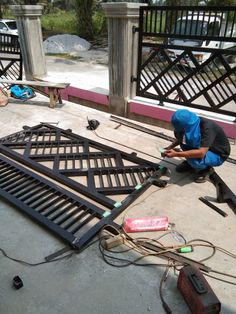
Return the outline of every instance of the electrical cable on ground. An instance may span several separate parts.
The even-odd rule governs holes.
[[[0,248],[1,253],[7,258],[15,262],[19,263],[23,265],[30,266],[37,266],[49,263],[59,261],[70,257],[75,253],[73,252],[68,254],[64,256],[56,258],[52,260],[48,261],[44,261],[36,263],[27,262],[27,261],[19,259],[14,258],[10,256],[6,253],[4,249]]]
[[[89,244],[85,246],[78,252],[74,250],[70,253],[66,255],[52,259],[53,260],[48,260],[36,263],[32,263],[21,259],[17,259],[12,257],[8,255],[4,249],[0,248],[0,252],[1,252],[3,256],[13,261],[21,264],[27,266],[39,266],[41,265],[50,263],[63,260],[71,257],[75,254],[77,253],[81,253],[82,251],[96,243],[102,239],[100,239],[99,238],[89,243]]]
[[[164,272],[162,277],[160,281],[159,289],[159,293],[162,304],[163,307],[167,314],[171,314],[172,312],[172,311],[164,299],[163,292],[163,285],[166,281],[170,270],[171,269],[171,265],[167,265],[165,272]]]
[[[139,150],[135,148],[133,148],[124,144],[121,144],[121,143],[110,139],[99,135],[95,130],[93,130],[94,134],[98,137],[105,140],[119,145],[127,148],[131,150],[136,151],[142,154],[144,154],[148,156],[159,160],[167,163],[170,164],[177,166],[177,164],[173,162],[166,160],[162,160],[164,159],[156,156],[154,156],[152,155]]]
[[[167,252],[176,251],[176,249],[190,245],[197,247],[202,247],[211,248],[213,251],[208,257],[203,259],[204,261],[212,258],[216,251],[219,251],[235,259],[236,259],[236,255],[228,251],[221,247],[215,246],[210,242],[206,240],[200,239],[194,239],[185,243],[181,245],[177,245],[167,246],[162,245],[163,249],[162,251],[154,253],[150,251],[145,248],[142,248],[142,243],[146,242],[149,243],[155,239],[142,238],[138,239],[134,239],[129,236],[129,234],[127,238],[125,233],[116,229],[116,234],[118,232],[124,236],[125,240],[124,244],[130,247],[130,243],[136,247],[135,251],[144,256],[139,257],[131,261],[131,260],[116,257],[111,255],[112,254],[122,254],[122,251],[115,251],[112,249],[106,249],[102,242],[103,241],[99,241],[99,245],[100,251],[105,262],[115,267],[124,267],[132,265],[139,266],[148,266],[150,265],[163,266],[168,264],[146,263],[141,263],[143,264],[137,263],[143,258],[151,256],[156,257],[160,256]],[[223,272],[211,269],[210,272],[229,277],[236,280],[236,276]],[[226,280],[212,276],[211,277],[217,280],[221,280],[230,284],[236,285],[236,282],[224,281]],[[107,260],[107,258],[117,262],[121,262],[124,264],[120,265]],[[180,266],[184,266],[185,265],[180,263],[175,265],[175,269]],[[105,231],[106,227],[101,230],[100,236]],[[111,233],[108,237],[112,237]],[[104,253],[106,251],[111,254]],[[207,244],[203,244],[204,241]]]

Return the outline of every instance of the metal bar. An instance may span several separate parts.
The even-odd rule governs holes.
[[[206,272],[210,272],[211,270],[211,268],[207,266],[202,263],[198,262],[194,260],[178,254],[173,252],[169,252],[161,253],[163,251],[163,247],[160,247],[155,244],[147,242],[141,242],[140,244],[144,247],[155,252],[160,253],[159,255],[158,253],[158,257],[163,258],[171,259],[182,264],[195,266],[196,267],[201,270]]]
[[[110,118],[111,121],[115,121],[116,122],[124,125],[141,131],[149,134],[153,136],[159,137],[166,140],[170,141],[174,141],[174,138],[170,136],[168,136],[160,132],[157,132],[155,131],[142,126],[126,120],[122,118],[111,115]]]
[[[208,206],[217,212],[224,217],[228,216],[229,215],[222,210],[213,204],[208,201],[208,200],[203,197],[199,197],[200,202],[201,201]]]

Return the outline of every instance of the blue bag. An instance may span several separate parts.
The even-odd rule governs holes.
[[[11,91],[11,96],[17,99],[26,100],[36,96],[33,90],[27,86],[19,85],[12,85],[10,89]]]

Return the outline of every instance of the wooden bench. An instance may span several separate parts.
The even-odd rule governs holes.
[[[60,90],[66,88],[71,84],[67,83],[61,83],[45,81],[36,81],[18,80],[14,80],[0,79],[0,83],[12,85],[23,85],[30,86],[35,90],[49,97],[50,100],[49,107],[54,109],[58,100],[61,105],[62,101],[60,93]],[[48,95],[45,91],[45,88],[49,89],[48,90]]]

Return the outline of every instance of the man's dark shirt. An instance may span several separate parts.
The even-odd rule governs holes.
[[[201,117],[200,118],[200,123],[201,143],[201,147],[209,147],[209,150],[219,155],[224,159],[227,159],[230,153],[230,145],[228,140],[222,128],[217,124],[211,120]],[[180,142],[180,144],[183,140],[183,133],[175,132],[176,139],[177,138]]]

